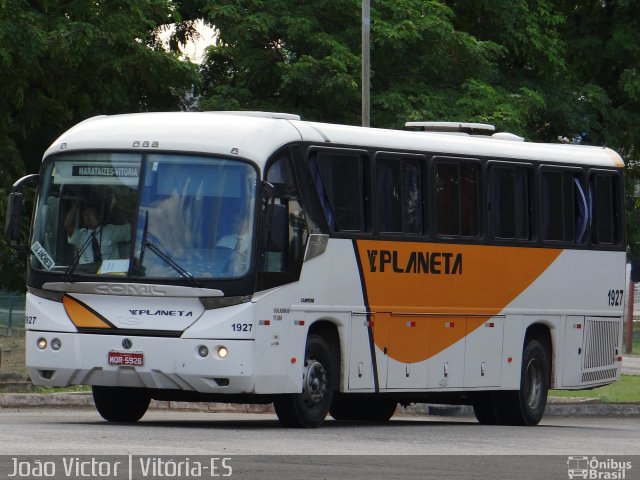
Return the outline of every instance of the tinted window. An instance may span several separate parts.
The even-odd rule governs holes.
[[[611,245],[619,243],[620,239],[620,209],[618,199],[620,195],[620,180],[619,176],[606,174],[596,174],[591,177],[591,185],[593,216],[593,242],[599,244]]]
[[[419,234],[422,230],[422,221],[423,215],[422,211],[421,170],[419,161],[411,159],[393,158],[379,158],[376,165],[377,226],[379,231],[386,232]]]
[[[436,211],[437,233],[441,235],[470,236],[479,236],[480,201],[479,197],[480,175],[480,168],[476,163],[468,162],[448,162],[437,162],[435,171],[436,195]]]
[[[493,234],[494,238],[527,240],[532,238],[531,185],[532,174],[529,169],[523,167],[499,165],[490,167],[490,205]]]
[[[268,230],[269,236],[264,243],[263,262],[262,271],[270,273],[286,273],[296,276],[300,269],[308,236],[305,213],[299,201],[297,184],[294,177],[288,156],[282,156],[270,165],[266,175],[266,180],[275,187],[272,203],[268,209],[270,223]],[[278,283],[283,283],[291,278],[284,278]],[[272,276],[270,286],[276,284]]]
[[[586,237],[589,213],[581,174],[572,171],[550,170],[544,170],[541,177],[542,199],[542,231],[544,240],[583,243]]]
[[[311,171],[330,227],[337,231],[366,231],[365,212],[365,161],[360,155],[337,152],[320,152],[311,161]]]

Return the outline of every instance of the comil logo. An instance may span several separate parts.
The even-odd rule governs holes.
[[[600,459],[594,456],[590,458],[587,456],[569,456],[567,462],[569,479],[580,478],[578,479],[609,480],[625,480],[627,477],[627,471],[632,469],[632,461],[622,461],[610,458]]]

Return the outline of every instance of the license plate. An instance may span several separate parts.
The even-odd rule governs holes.
[[[139,352],[125,352],[110,351],[108,354],[108,364],[118,366],[144,366],[144,354]]]

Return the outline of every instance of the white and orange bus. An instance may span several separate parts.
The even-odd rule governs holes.
[[[7,234],[18,245],[22,187],[37,180],[38,189],[29,249],[26,325],[27,365],[33,383],[46,386],[91,385],[97,410],[108,421],[135,422],[143,416],[151,399],[274,404],[279,419],[286,426],[317,427],[329,414],[338,420],[388,421],[398,404],[423,403],[471,404],[481,424],[537,425],[544,413],[548,389],[587,389],[611,383],[619,377],[625,270],[623,161],[608,148],[515,141],[512,135],[473,135],[480,125],[460,125],[473,134],[374,129],[307,122],[289,114],[223,112],[219,113],[152,113],[94,117],[65,132],[45,153],[40,173],[17,181],[10,197]]]

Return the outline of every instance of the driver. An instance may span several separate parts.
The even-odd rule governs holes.
[[[82,253],[79,263],[84,264],[119,258],[118,244],[129,241],[131,237],[131,229],[129,224],[116,225],[112,224],[103,225],[102,213],[98,208],[92,205],[85,206],[82,214],[83,228],[76,228],[76,216],[80,205],[75,202],[65,218],[64,226],[68,238],[68,242],[78,249],[82,248],[91,236],[91,243]]]

